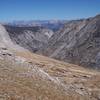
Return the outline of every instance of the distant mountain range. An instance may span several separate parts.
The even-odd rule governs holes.
[[[25,27],[39,26],[40,26],[51,29],[55,31],[64,26],[64,24],[68,21],[66,20],[32,20],[28,21],[15,21],[7,23],[6,24],[14,26]]]

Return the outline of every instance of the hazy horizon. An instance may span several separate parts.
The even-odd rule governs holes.
[[[62,1],[58,0],[4,0],[0,1],[0,11],[1,13],[0,18],[0,22],[7,22],[18,21],[25,20],[23,21],[38,20],[70,20],[86,18],[96,16],[94,15],[100,14],[100,1],[98,0],[74,0],[76,1],[70,0],[60,0]]]

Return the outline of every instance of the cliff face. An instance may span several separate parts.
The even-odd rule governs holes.
[[[39,51],[41,52],[42,51],[44,55],[48,56],[65,61],[85,66],[89,66],[97,68],[100,68],[100,15],[99,15],[93,18],[85,19],[81,20],[77,20],[71,21],[65,24],[64,28],[63,28],[56,33],[50,38],[48,43],[45,47],[45,49]]]

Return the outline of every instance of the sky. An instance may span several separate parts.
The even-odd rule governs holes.
[[[15,20],[49,20],[53,19],[62,20],[69,20],[74,19],[85,18],[97,15],[98,14],[100,14],[100,0],[0,0],[0,22],[7,22]]]

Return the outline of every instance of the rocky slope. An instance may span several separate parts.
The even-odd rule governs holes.
[[[13,51],[14,50],[22,51],[20,50],[25,51],[25,49],[24,48],[19,46],[19,45],[13,43],[13,42],[10,37],[8,32],[6,30],[4,26],[0,24],[0,48],[5,48],[6,47],[11,49],[11,47]]]
[[[52,30],[37,26],[31,27],[23,27],[25,26],[21,27],[15,26],[5,25],[4,28],[5,26],[6,30],[8,33],[10,37],[14,44],[17,44],[33,52],[35,52],[39,50],[39,49],[43,47],[43,45],[46,45],[49,39],[53,34],[53,31]]]
[[[30,53],[29,51],[17,51],[17,50],[13,52],[14,51],[7,49],[9,48],[0,48],[0,100],[67,100],[65,99],[70,100],[99,100],[100,98],[100,74],[98,71],[87,69],[85,69],[79,66],[62,62],[52,59],[38,55]]]
[[[100,15],[98,15],[95,17],[86,19],[78,20],[69,21],[69,22],[65,24],[64,28],[63,28],[54,34],[49,40],[48,44],[41,50],[40,51],[40,55],[42,51],[43,55],[45,55],[51,57],[68,62],[81,65],[86,67],[87,66],[93,68],[100,68]]]
[[[69,21],[65,24],[63,28],[56,32],[54,32],[50,29],[38,26],[30,27],[20,26],[22,27],[16,26],[4,25],[5,28],[7,32],[14,44],[17,44],[33,52],[34,52],[48,56],[54,58],[67,62],[69,62],[75,64],[81,65],[85,67],[89,67],[97,69],[100,69],[100,15],[97,15],[97,16],[86,19],[76,20]],[[53,23],[52,21],[51,23]]]

